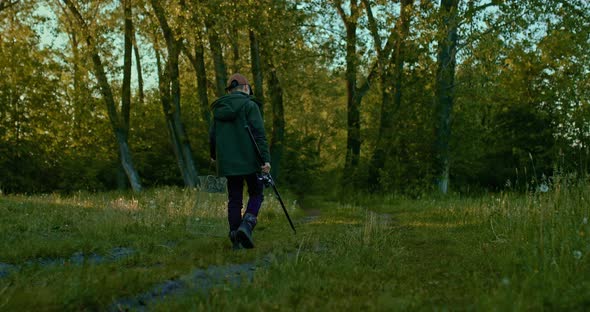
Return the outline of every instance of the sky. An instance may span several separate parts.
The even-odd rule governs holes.
[[[40,2],[34,13],[34,14],[45,18],[45,22],[34,25],[35,30],[40,36],[40,47],[45,48],[54,49],[66,51],[70,51],[68,39],[66,34],[58,30],[58,24],[57,17],[51,8],[46,3]],[[140,56],[144,70],[141,72],[144,80],[144,86],[145,90],[157,87],[157,77],[154,71],[145,70],[145,67],[150,66],[155,66],[155,61],[151,55]],[[123,46],[123,38],[122,33],[119,39],[115,38],[115,45],[121,47]],[[117,61],[117,66],[122,68],[123,64],[123,54],[121,50],[120,56]],[[136,72],[132,72],[132,84],[137,85],[137,77]],[[132,59],[132,68],[135,68],[135,56]],[[150,52],[149,48],[140,50],[143,52]],[[111,77],[109,78],[121,80],[122,76],[120,77]]]

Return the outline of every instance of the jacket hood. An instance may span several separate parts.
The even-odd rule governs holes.
[[[231,94],[225,95],[213,102],[211,106],[213,111],[213,115],[215,119],[222,121],[231,121],[236,119],[245,102],[249,97],[242,93],[233,93]]]

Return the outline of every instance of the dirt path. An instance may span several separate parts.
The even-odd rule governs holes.
[[[232,264],[217,266],[210,266],[204,269],[196,269],[189,273],[173,280],[167,280],[157,285],[150,290],[135,296],[126,298],[119,299],[108,308],[109,311],[126,311],[130,310],[139,311],[144,311],[148,310],[150,305],[167,298],[175,296],[179,296],[188,293],[192,293],[207,294],[211,289],[228,284],[233,287],[238,287],[253,280],[256,270],[267,268],[271,263],[274,256],[269,254],[257,261],[239,264]],[[311,210],[306,212],[306,216],[298,220],[298,226],[312,222],[320,216],[320,210]],[[284,256],[288,258],[294,256],[294,254],[288,254]]]
[[[130,310],[139,311],[146,311],[150,305],[169,297],[190,293],[195,293],[206,294],[213,288],[228,284],[234,287],[239,287],[244,282],[249,282],[253,281],[255,270],[270,266],[272,256],[268,255],[259,261],[240,264],[232,264],[220,266],[211,266],[205,269],[197,269],[175,280],[167,280],[157,285],[152,289],[146,292],[133,297],[118,300],[109,307],[108,311],[126,311]]]

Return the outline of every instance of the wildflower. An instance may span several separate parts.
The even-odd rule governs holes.
[[[506,277],[504,277],[503,279],[502,277],[501,284],[505,286],[509,286],[510,284],[510,280]]]
[[[547,184],[544,182],[538,187],[538,191],[544,193],[548,192],[549,188]]]
[[[586,217],[584,217],[582,221],[583,224],[587,224],[588,222],[588,218]]]
[[[573,255],[576,260],[580,260],[582,257],[582,252],[578,250],[574,250],[576,251],[573,251]]]

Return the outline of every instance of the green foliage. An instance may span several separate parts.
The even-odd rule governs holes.
[[[590,167],[590,102],[588,41],[590,13],[586,1],[459,1],[459,43],[451,120],[450,163],[451,189],[462,192],[503,189],[508,181],[522,190],[557,172],[585,177]],[[209,28],[217,33],[228,70],[239,71],[251,78],[249,34],[251,29],[259,41],[262,72],[274,69],[282,88],[286,134],[281,179],[297,193],[343,187],[333,182],[343,176],[347,137],[347,92],[344,61],[346,33],[334,1],[264,1],[240,4],[222,2],[170,1],[164,11],[175,37],[182,40],[185,48],[179,60],[182,116],[200,174],[209,174],[207,122],[203,116],[208,103],[200,103],[193,65],[186,56],[200,45],[204,46],[205,84],[210,101],[214,98],[216,74],[206,24],[207,20],[216,22]],[[91,64],[88,46],[76,23],[61,2],[20,2],[0,12],[0,135],[0,190],[11,193],[116,189],[120,184],[118,150]],[[421,196],[430,192],[434,181],[435,137],[434,94],[440,24],[439,3],[424,2],[413,8],[401,85],[401,104],[393,110],[391,133],[387,137],[387,152],[376,191]],[[155,65],[157,52],[163,65],[167,57],[164,39],[148,2],[130,0],[146,96],[140,98],[135,68],[132,75],[131,127],[128,140],[143,186],[176,185],[183,184],[162,111]],[[95,16],[89,23],[115,95],[115,102],[120,102],[123,11],[119,3],[74,1],[84,16]],[[395,85],[395,81],[373,79],[360,107],[361,149],[359,165],[351,170],[352,190],[367,192],[368,164],[377,143],[383,89]],[[365,82],[377,58],[363,1],[359,1],[356,50],[357,88]],[[384,45],[400,15],[398,2],[370,1],[375,17],[378,37]],[[271,107],[267,74],[263,84],[267,133],[272,134]]]
[[[305,136],[301,131],[287,131],[285,138],[289,143],[285,148],[282,164],[282,172],[278,182],[284,182],[290,190],[299,196],[303,197],[317,191],[322,188],[321,183],[326,181],[321,176],[322,163],[317,149],[310,147],[315,147],[318,143],[316,138],[311,136]]]

